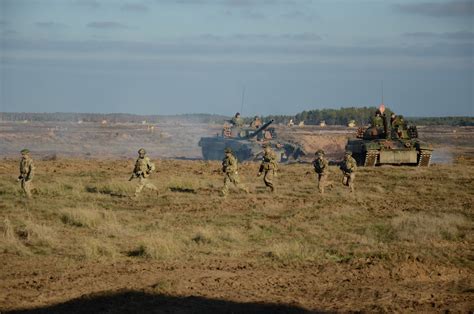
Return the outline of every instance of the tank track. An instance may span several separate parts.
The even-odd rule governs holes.
[[[370,150],[366,152],[364,163],[364,166],[368,167],[372,167],[376,165],[378,156],[378,151],[372,150]]]
[[[429,166],[431,162],[431,158],[432,154],[430,151],[421,151],[418,156],[418,162],[417,166],[420,167],[427,167]]]

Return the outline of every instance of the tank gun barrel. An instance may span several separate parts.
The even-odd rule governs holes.
[[[254,132],[246,137],[249,139],[252,138],[256,136],[264,130],[272,123],[274,122],[274,119],[272,119],[264,124]]]

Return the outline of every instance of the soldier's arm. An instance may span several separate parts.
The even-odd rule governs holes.
[[[34,175],[34,168],[35,170],[34,165],[32,161],[29,164],[28,169],[27,176],[26,174],[26,179],[27,181],[32,180],[32,179]]]
[[[155,167],[154,163],[151,162],[150,159],[147,158],[147,165],[148,171],[146,172],[150,173],[154,171],[155,171]]]
[[[329,163],[327,159],[324,159],[323,165],[325,170],[326,169],[329,167]]]

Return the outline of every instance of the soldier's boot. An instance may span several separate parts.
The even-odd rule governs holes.
[[[275,191],[275,189],[273,185],[270,186],[271,193],[274,193]]]

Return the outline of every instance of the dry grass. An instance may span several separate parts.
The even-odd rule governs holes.
[[[133,193],[136,182],[127,182],[129,170],[127,161],[114,161],[98,172],[94,162],[57,160],[37,162],[38,174],[34,181],[36,189],[34,200],[26,201],[21,199],[17,183],[5,174],[17,166],[14,161],[7,163],[0,181],[0,195],[5,196],[2,206],[2,250],[25,254],[60,254],[74,258],[94,260],[142,258],[164,260],[226,257],[237,258],[242,257],[263,263],[325,263],[342,262],[365,256],[381,256],[395,259],[394,251],[420,253],[444,263],[459,261],[470,264],[465,257],[459,255],[461,248],[472,243],[473,166],[469,164],[449,166],[436,166],[425,169],[402,167],[390,167],[363,169],[357,174],[356,193],[350,195],[347,189],[339,184],[340,175],[336,167],[331,167],[331,179],[334,185],[324,197],[316,193],[316,184],[310,165],[301,164],[282,166],[276,181],[278,193],[272,195],[263,189],[261,179],[255,177],[259,164],[246,162],[240,171],[242,180],[252,191],[247,195],[233,189],[228,197],[219,197],[222,180],[219,162],[161,161],[158,175],[152,176],[152,182],[159,188],[159,195],[144,190],[139,199],[128,199]],[[68,171],[51,177],[49,170],[62,167]],[[79,253],[73,250],[80,243]],[[453,258],[442,258],[452,253]],[[66,164],[75,164],[67,169]]]

